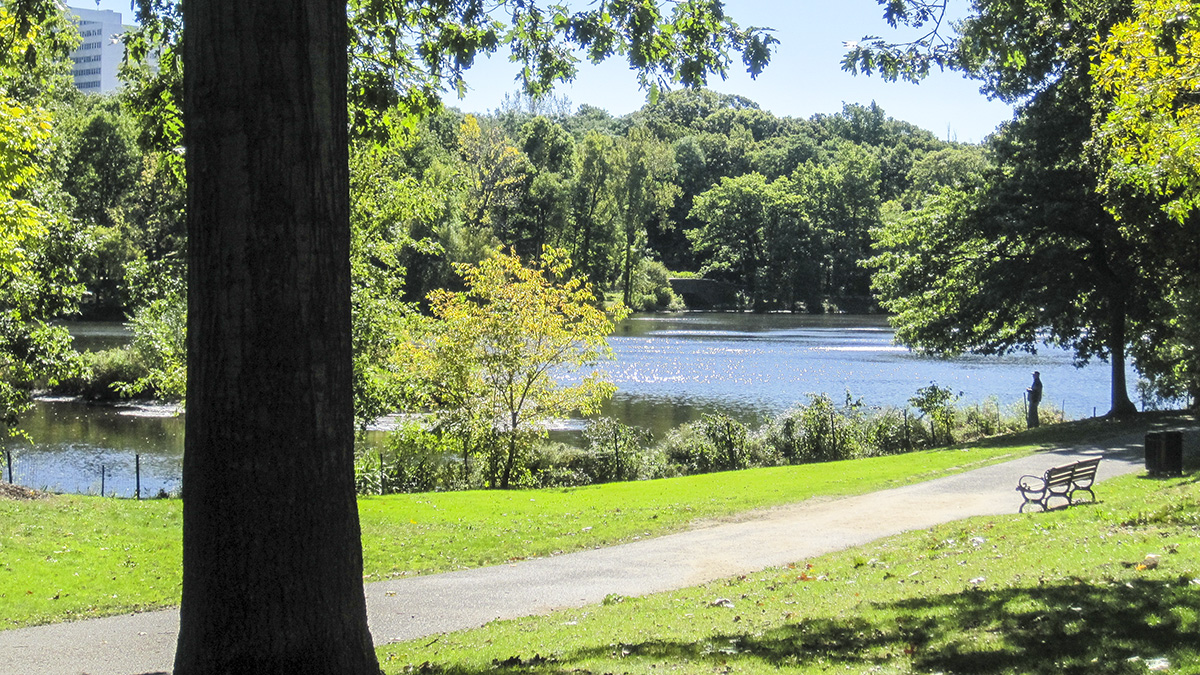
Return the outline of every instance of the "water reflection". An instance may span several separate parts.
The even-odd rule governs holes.
[[[65,322],[61,324],[68,329],[73,337],[73,343],[76,349],[82,351],[98,351],[120,347],[129,343],[132,334],[127,325],[121,322]]]

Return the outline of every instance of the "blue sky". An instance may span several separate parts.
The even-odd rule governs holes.
[[[845,50],[842,44],[871,34],[899,40],[905,36],[893,32],[882,19],[882,9],[875,0],[726,0],[726,11],[742,26],[770,26],[780,43],[770,66],[757,80],[752,80],[735,64],[727,80],[714,79],[709,85],[713,90],[745,96],[778,116],[808,117],[817,113],[836,113],[844,103],[878,103],[890,116],[916,124],[944,139],[978,142],[1013,114],[1010,106],[990,100],[978,92],[978,84],[955,73],[935,73],[919,85],[885,82],[877,77],[853,76],[841,70],[840,62]],[[645,104],[645,92],[638,90],[635,77],[621,61],[610,61],[596,67],[583,63],[578,80],[555,91],[576,105],[585,103],[605,109],[616,116],[629,113]],[[449,95],[445,103],[469,112],[486,112],[497,108],[507,93],[515,92],[517,68],[503,56],[480,60],[468,75],[469,94],[460,101]],[[128,0],[99,0],[99,8],[121,12],[127,22],[133,19]],[[96,7],[94,2],[71,2],[73,6]],[[951,5],[963,8],[966,0],[958,0]]]

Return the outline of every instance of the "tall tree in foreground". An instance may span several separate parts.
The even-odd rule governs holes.
[[[375,101],[405,104],[413,113],[429,109],[444,82],[457,83],[477,53],[506,44],[528,65],[526,88],[536,93],[573,74],[574,43],[595,60],[621,50],[639,71],[693,86],[729,66],[727,50],[741,50],[753,74],[766,62],[771,38],[737,29],[717,2],[692,0],[674,4],[668,17],[650,0],[568,14],[564,7],[540,8],[532,2],[498,3],[494,19],[480,0],[457,3],[352,3],[355,31],[348,32],[346,5],[338,0],[191,0],[184,9],[184,109],[189,229],[188,412],[184,468],[183,593],[175,671],[180,675],[243,673],[373,675],[379,671],[366,622],[361,572],[361,546],[354,494],[347,90],[355,95],[356,115]],[[389,118],[366,115],[357,129]]]
[[[1072,350],[1080,362],[1095,357],[1109,362],[1111,370],[1111,413],[1132,412],[1126,381],[1127,326],[1138,320],[1157,295],[1155,282],[1136,263],[1132,245],[1094,191],[1095,176],[1081,160],[1078,150],[1086,136],[1090,112],[1074,87],[1059,85],[1024,110],[1022,117],[995,136],[989,144],[999,166],[985,173],[983,187],[944,188],[936,198],[874,230],[877,256],[867,262],[875,270],[873,284],[882,305],[892,313],[898,340],[915,348],[937,354],[973,353],[992,354],[1034,350],[1045,341]],[[1075,144],[1061,144],[1059,140],[1075,135]]]
[[[359,524],[354,491],[350,289],[346,18],[345,4],[336,0],[248,0],[234,4],[200,1],[185,4],[185,134],[188,181],[189,288],[188,413],[186,422],[183,589],[175,673],[377,673],[378,667],[366,621]]]

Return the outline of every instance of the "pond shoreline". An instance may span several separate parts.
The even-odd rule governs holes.
[[[980,404],[992,397],[1003,407],[1020,406],[1031,370],[1040,370],[1046,383],[1046,404],[1057,409],[1067,403],[1067,419],[1080,419],[1107,412],[1108,367],[1074,368],[1069,355],[1061,350],[1042,350],[1036,355],[942,359],[921,356],[895,344],[885,315],[796,315],[787,313],[689,312],[635,315],[619,324],[609,340],[617,359],[600,365],[619,389],[599,414],[646,429],[659,439],[676,427],[719,412],[753,428],[822,392],[840,406],[847,392],[868,408],[905,407],[918,390],[934,382],[961,395],[960,405]],[[19,481],[29,487],[98,494],[103,471],[105,492],[133,494],[135,462],[142,461],[143,493],[176,492],[182,462],[184,413],[177,405],[149,399],[82,399],[51,395],[39,397],[23,425],[38,444],[11,443]],[[122,336],[123,326],[111,324],[76,324],[81,347],[96,339],[108,347]],[[581,445],[585,419],[567,419],[550,426],[550,441]],[[368,434],[369,443],[383,445],[390,420],[386,419]]]

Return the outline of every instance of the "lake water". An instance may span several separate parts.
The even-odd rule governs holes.
[[[619,390],[603,413],[642,425],[658,433],[708,413],[723,412],[751,425],[808,400],[808,394],[827,393],[839,404],[847,391],[867,405],[904,407],[917,390],[933,382],[962,394],[961,403],[978,403],[994,397],[1003,405],[1020,405],[1033,371],[1040,371],[1045,385],[1044,403],[1065,407],[1067,417],[1078,419],[1109,410],[1110,367],[1099,362],[1077,369],[1068,351],[1041,348],[1036,355],[1022,353],[1000,357],[967,356],[948,359],[921,356],[893,343],[893,332],[884,317],[835,315],[813,316],[723,314],[638,315],[622,323],[610,340],[617,360],[604,366]],[[1136,373],[1129,371],[1128,382],[1136,382]]]
[[[22,421],[22,427],[35,442],[10,441],[8,447],[13,457],[14,482],[36,488],[67,492],[100,494],[102,467],[104,472],[104,494],[133,495],[137,486],[137,466],[140,460],[141,496],[154,496],[160,489],[172,494],[179,491],[183,449],[183,419],[173,406],[133,405],[90,405],[72,398],[40,399]]]
[[[705,413],[722,412],[753,426],[808,399],[808,394],[826,392],[839,403],[848,391],[869,406],[904,406],[917,389],[933,382],[962,394],[962,403],[982,402],[994,396],[1003,405],[1019,406],[1034,369],[1042,372],[1046,403],[1065,407],[1066,417],[1077,419],[1108,411],[1109,367],[1103,363],[1076,369],[1068,352],[1044,348],[1036,355],[942,359],[922,357],[892,343],[893,334],[883,317],[719,314],[637,315],[620,324],[610,340],[616,359],[602,365],[619,390],[601,413],[651,430],[656,437]],[[40,400],[23,424],[36,443],[10,442],[16,483],[68,492],[100,493],[102,467],[105,493],[131,496],[135,489],[135,456],[140,456],[142,495],[178,491],[183,449],[183,420],[172,408],[151,406],[95,406],[69,399]],[[88,344],[119,342],[125,333],[117,326],[78,329]],[[551,429],[556,440],[575,441],[585,421],[564,420]]]

